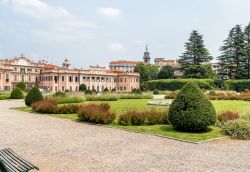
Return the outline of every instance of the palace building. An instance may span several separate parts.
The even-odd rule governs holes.
[[[26,83],[28,88],[30,88],[36,85],[38,87],[51,92],[64,91],[78,91],[80,84],[86,84],[87,88],[91,90],[95,89],[99,92],[102,92],[106,87],[110,90],[114,89],[119,92],[131,92],[135,88],[139,88],[139,79],[140,77],[138,73],[130,72],[131,73],[124,72],[120,70],[114,69],[105,69],[105,67],[96,66],[92,66],[88,69],[72,69],[68,60],[69,59],[65,59],[62,66],[53,65],[45,61],[33,62],[22,55],[19,57],[15,57],[8,59],[4,60],[0,60],[0,90],[8,91],[14,88],[17,83],[22,82]]]

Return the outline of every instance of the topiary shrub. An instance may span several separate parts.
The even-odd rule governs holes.
[[[17,84],[16,87],[20,88],[23,92],[24,91],[26,90],[26,84],[23,82],[21,82]]]
[[[34,103],[38,101],[43,100],[43,96],[40,91],[37,87],[33,87],[28,93],[25,99],[25,103],[27,106],[31,106],[33,102]]]
[[[78,90],[83,92],[87,90],[87,88],[86,84],[80,84],[79,88],[80,89]]]
[[[19,87],[15,87],[12,91],[10,97],[12,99],[22,99],[24,96],[21,89]]]
[[[63,92],[60,91],[55,93],[54,92],[53,97],[65,97],[67,95]]]
[[[157,95],[158,93],[159,95],[159,90],[158,89],[154,89],[153,92],[153,94]]]
[[[110,90],[106,87],[103,91],[104,93],[108,93],[109,91]]]
[[[203,93],[199,87],[194,83],[190,82],[185,85],[177,95],[170,107],[169,112],[169,120],[174,127],[175,129],[185,131],[199,131],[206,130],[208,126],[215,124],[216,120],[216,114],[215,109],[211,102],[209,100]]]
[[[246,140],[250,139],[250,122],[245,120],[233,120],[228,122],[223,125],[223,131],[230,136],[234,138],[236,138]]]

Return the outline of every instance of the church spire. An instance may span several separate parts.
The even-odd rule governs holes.
[[[150,53],[148,51],[148,44],[146,44],[146,51],[144,53],[143,59],[145,64],[150,64],[150,60],[151,58],[150,57]]]

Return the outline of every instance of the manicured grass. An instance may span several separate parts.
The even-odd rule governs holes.
[[[69,119],[74,120],[78,120],[79,119],[77,115],[78,114],[48,114],[48,116],[56,117]]]
[[[250,101],[246,101],[230,100],[213,100],[212,102],[215,107],[215,108],[217,112],[218,113],[222,111],[229,110],[236,111],[240,113],[241,115],[250,114]]]
[[[222,128],[211,126],[207,132],[194,133],[186,132],[175,131],[171,125],[160,125],[142,126],[128,126],[114,125],[110,125],[117,128],[119,128],[126,129],[137,132],[142,132],[154,134],[164,136],[171,137],[179,139],[186,140],[190,141],[197,142],[218,138],[224,136],[221,129]]]
[[[10,99],[10,92],[3,92],[5,93],[0,93],[0,100],[3,100]]]
[[[16,107],[12,109],[14,109],[26,112],[32,112],[32,108],[27,106],[28,107]]]

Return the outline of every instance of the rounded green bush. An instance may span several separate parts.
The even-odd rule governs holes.
[[[18,87],[16,87],[12,90],[10,98],[13,99],[22,99],[24,96],[21,89]]]
[[[169,109],[169,120],[174,127],[178,130],[187,131],[201,131],[206,130],[208,126],[215,124],[216,120],[216,114],[214,106],[212,104],[207,97],[203,94],[201,90],[195,83],[191,82],[190,82],[185,85],[177,95]]]
[[[83,92],[87,90],[87,88],[86,84],[81,84],[79,87],[79,91],[82,91]]]
[[[158,93],[159,95],[159,90],[158,89],[154,89],[153,92],[153,94],[157,95]]]
[[[26,90],[26,84],[23,82],[21,82],[17,84],[16,87],[20,88],[23,92],[24,91]]]
[[[37,87],[33,87],[28,93],[25,99],[25,103],[27,106],[31,106],[33,102],[34,103],[38,101],[43,100],[43,96],[40,91]]]

